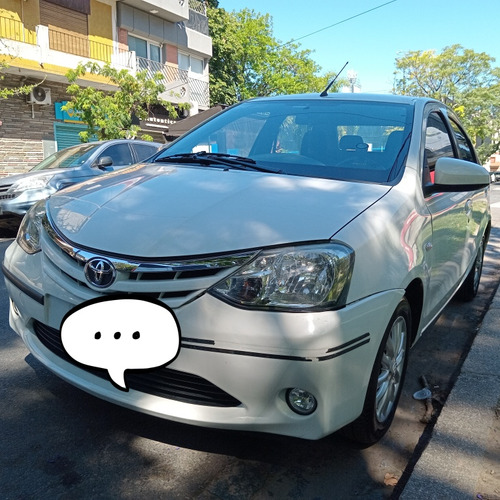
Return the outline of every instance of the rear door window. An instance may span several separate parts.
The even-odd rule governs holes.
[[[141,161],[151,156],[157,151],[157,147],[153,145],[139,144],[132,144],[132,147],[136,153],[137,161]]]

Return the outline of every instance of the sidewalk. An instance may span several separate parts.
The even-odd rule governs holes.
[[[434,428],[432,438],[416,464],[411,476],[399,498],[403,500],[425,499],[468,500],[476,498],[486,500],[500,500],[500,287],[482,323],[456,383],[445,404]]]

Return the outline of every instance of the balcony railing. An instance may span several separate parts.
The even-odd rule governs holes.
[[[162,74],[165,86],[168,92],[181,98],[186,97],[186,100],[189,100],[185,93],[186,86],[190,94],[190,99],[196,102],[203,107],[209,107],[209,85],[206,81],[190,76],[188,71],[180,69],[176,66],[172,66],[140,57],[136,57],[137,65],[137,70],[146,70],[149,78],[151,78],[158,73]]]
[[[194,11],[205,16],[206,16],[206,9],[205,2],[198,0],[189,0],[189,8]]]
[[[205,81],[195,78],[188,76],[188,72],[183,70],[179,70],[179,72],[181,79],[185,79],[187,81],[190,93],[191,100],[197,102],[200,106],[209,108],[209,83]]]
[[[112,64],[115,62],[131,69],[133,68],[133,53],[125,49],[123,49],[112,43],[104,43],[93,40],[86,36],[67,32],[51,27],[49,30],[49,45],[50,49]]]
[[[50,49],[80,56],[87,58],[90,58],[90,45],[88,37],[84,35],[80,35],[57,30],[49,26],[49,45]]]
[[[27,43],[32,45],[36,45],[36,31],[27,29],[22,22],[14,19],[3,16],[0,16],[0,38],[3,38],[16,41],[21,42]]]

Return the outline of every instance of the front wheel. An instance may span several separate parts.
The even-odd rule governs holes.
[[[404,382],[410,345],[411,329],[411,310],[407,299],[403,298],[398,305],[387,327],[373,367],[362,413],[357,419],[342,430],[343,435],[349,439],[365,445],[372,445],[382,438],[389,428],[393,420]]]
[[[483,237],[478,248],[474,264],[468,275],[458,292],[458,297],[466,301],[472,300],[477,294],[482,273],[485,247],[485,239]]]

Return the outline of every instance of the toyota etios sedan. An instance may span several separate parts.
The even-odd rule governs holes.
[[[403,385],[409,349],[457,292],[469,300],[477,294],[485,249],[490,231],[489,178],[456,116],[440,102],[423,98],[353,94],[261,97],[230,107],[157,153],[153,161],[72,186],[35,205],[25,218],[15,242],[7,249],[3,269],[11,300],[10,323],[36,358],[57,375],[93,395],[126,407],[171,420],[203,426],[261,431],[315,440],[340,429],[353,440],[372,444],[382,437],[392,421]],[[179,350],[173,362],[143,370],[123,365],[125,389],[111,382],[105,364],[81,363],[68,354],[61,336],[62,321],[75,308],[100,299],[126,296],[167,305],[180,330]],[[100,338],[102,330],[90,325],[88,334]]]

